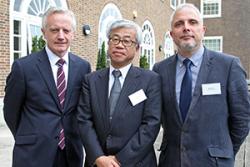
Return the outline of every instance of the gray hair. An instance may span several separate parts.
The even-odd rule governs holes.
[[[76,31],[76,19],[74,13],[70,10],[65,9],[56,7],[50,7],[44,14],[42,18],[42,28],[45,29],[47,25],[47,20],[50,15],[57,14],[64,14],[70,17],[71,17],[72,25],[71,25],[74,31]]]
[[[139,46],[141,44],[142,36],[142,31],[139,25],[132,21],[124,19],[119,19],[121,20],[116,20],[113,22],[111,24],[108,28],[106,34],[107,38],[109,38],[111,34],[112,30],[116,29],[117,28],[131,28],[135,30],[136,32],[136,40]]]
[[[194,4],[189,3],[185,3],[183,4],[179,4],[181,5],[177,6],[176,10],[174,11],[170,17],[171,29],[172,29],[173,20],[176,13],[184,8],[190,8],[194,10],[199,17],[202,24],[203,24],[203,17],[199,10]]]

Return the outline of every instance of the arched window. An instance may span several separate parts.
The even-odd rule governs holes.
[[[17,0],[11,0],[10,3],[10,28],[11,32],[10,37],[10,51],[11,55],[10,60],[11,64],[16,58],[22,57],[30,53],[32,48],[32,37],[42,35],[41,30],[41,18],[48,8],[52,6],[56,6],[60,7],[67,8],[67,4],[66,0],[27,0],[23,1]]]
[[[141,52],[141,56],[146,56],[149,64],[150,66],[150,68],[151,70],[155,62],[155,37],[153,28],[151,23],[149,22],[151,21],[146,20],[143,25],[142,28],[142,35]]]
[[[101,13],[101,15],[99,21],[98,41],[98,48],[100,49],[102,45],[103,42],[105,42],[105,46],[107,46],[107,42],[108,40],[106,36],[106,33],[108,25],[113,21],[117,19],[122,19],[122,15],[121,15],[120,11],[116,5],[112,3],[108,3],[103,9]],[[106,49],[107,51],[107,48]]]
[[[166,59],[167,58],[174,54],[174,45],[171,35],[170,37],[170,32],[167,32],[165,35],[164,50],[164,54]]]

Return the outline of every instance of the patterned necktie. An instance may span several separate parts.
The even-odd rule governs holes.
[[[183,62],[186,68],[186,71],[183,78],[181,86],[180,98],[180,102],[179,104],[180,110],[182,117],[183,123],[185,119],[191,102],[192,96],[192,78],[191,67],[192,61],[188,59],[185,59]]]
[[[66,88],[66,84],[65,75],[63,70],[63,66],[65,62],[63,59],[60,59],[56,64],[58,65],[57,78],[57,88],[59,100],[61,107],[62,109],[64,106],[65,96]]]
[[[121,88],[121,84],[119,80],[120,75],[121,77],[121,72],[118,70],[113,70],[112,75],[113,73],[114,78],[114,82],[112,87],[111,90],[109,99],[110,113],[110,119],[112,119],[112,117],[116,104],[120,94]]]
[[[65,62],[63,59],[60,59],[56,64],[58,65],[57,78],[57,89],[60,105],[63,110],[65,98],[66,84],[65,75],[63,70],[63,66]],[[59,141],[58,145],[61,150],[63,150],[65,147],[65,142],[64,129],[61,124],[61,129],[59,135]]]

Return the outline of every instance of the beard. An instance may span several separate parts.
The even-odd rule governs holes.
[[[186,42],[182,43],[184,42],[180,43],[180,44],[179,46],[181,50],[186,51],[193,51],[196,47],[197,49],[197,43],[196,42],[190,43],[184,43]]]

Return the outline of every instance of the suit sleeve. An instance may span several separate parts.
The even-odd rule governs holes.
[[[248,90],[246,80],[246,75],[243,69],[240,64],[239,58],[235,58],[232,62],[229,75],[228,86],[228,93],[229,117],[229,121],[230,133],[233,144],[234,154],[236,155],[241,145],[248,134],[249,130],[250,120],[250,104]]]
[[[134,135],[128,142],[122,150],[115,155],[117,159],[118,159],[122,166],[126,166],[126,164],[136,164],[136,163],[141,161],[152,149],[153,145],[158,133],[160,128],[161,106],[161,91],[160,78],[157,74],[153,76],[148,84],[148,89],[144,90],[147,97],[144,107],[143,115],[142,119],[141,124],[138,130]]]
[[[3,109],[4,113],[4,118],[6,122],[14,137],[18,128],[19,120],[20,122],[20,117],[25,97],[25,87],[24,74],[20,64],[18,61],[15,61],[12,66],[12,68],[11,72],[7,78],[6,81],[5,94],[4,101],[4,105]]]
[[[90,91],[89,84],[87,76],[86,76],[83,82],[82,88],[82,92],[80,98],[78,108],[78,116],[77,114],[78,123],[81,139],[87,154],[87,158],[89,163],[93,165],[97,157],[104,155],[104,153],[98,139],[95,129],[93,121],[93,117],[91,109],[90,98]]]

